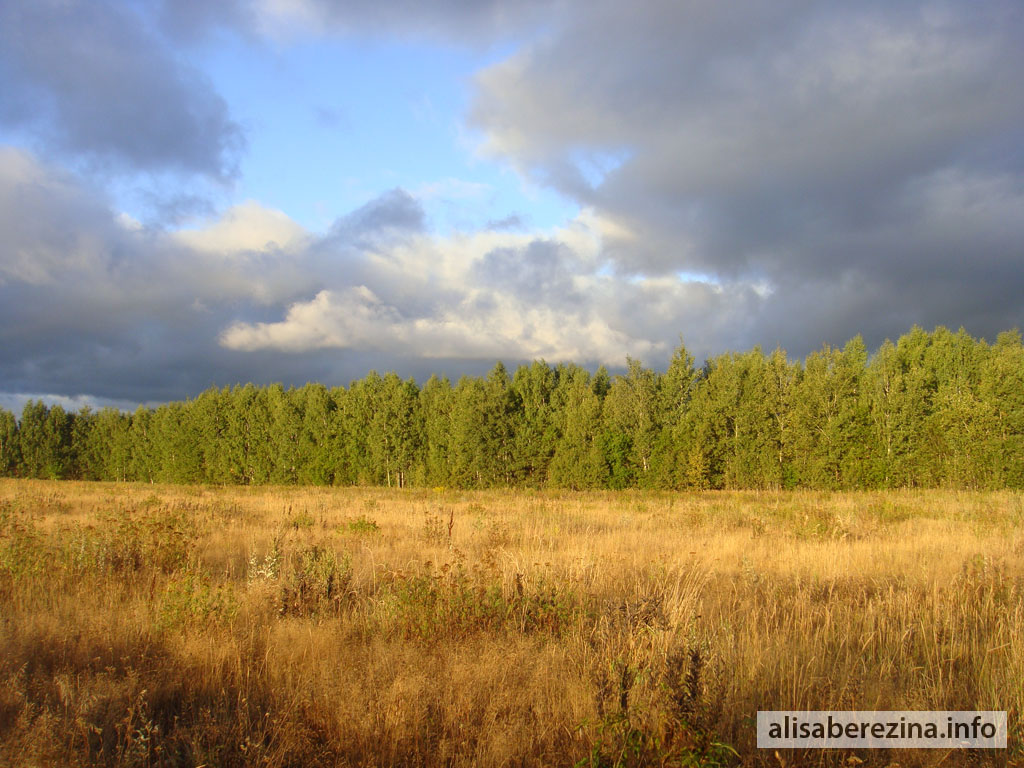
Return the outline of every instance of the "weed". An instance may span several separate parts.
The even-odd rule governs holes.
[[[226,622],[232,620],[238,609],[238,602],[230,585],[214,584],[209,574],[192,569],[188,569],[171,577],[164,588],[161,600],[158,628],[166,630],[191,625],[205,626],[212,622]]]
[[[422,532],[423,539],[429,544],[434,545],[439,545],[444,544],[446,539],[445,532],[445,524],[442,511],[427,511],[425,514]]]
[[[358,517],[347,521],[345,527],[349,532],[358,535],[370,535],[379,533],[380,527],[374,520],[363,514]]]
[[[344,600],[350,593],[352,573],[350,561],[347,557],[339,558],[334,550],[321,545],[312,545],[298,552],[291,560],[281,579],[280,615],[310,616],[325,613],[338,613]]]
[[[181,511],[165,510],[151,510],[141,513],[129,510],[122,512],[108,513],[100,517],[100,525],[96,528],[79,529],[73,534],[70,555],[73,566],[78,569],[122,573],[133,573],[147,568],[169,574],[186,563],[191,549],[198,536],[195,522]]]
[[[630,697],[637,685],[651,670],[639,667],[624,657],[617,657],[599,668],[593,678],[598,718],[595,728],[595,737],[587,757],[577,763],[577,768],[638,768],[642,766],[685,766],[695,768],[720,768],[736,764],[738,753],[715,736],[713,725],[721,709],[708,701],[704,679],[706,661],[700,649],[670,651],[662,671],[663,689],[667,695],[664,699],[649,700],[642,706],[631,706]]]
[[[295,531],[309,530],[312,529],[316,522],[312,515],[306,510],[304,510],[294,514],[290,514],[286,520],[286,526],[291,528]],[[289,513],[292,511],[289,508]]]
[[[32,579],[41,575],[51,560],[51,550],[43,536],[25,515],[14,512],[9,508],[2,508],[0,512],[0,592],[5,581],[16,582]]]
[[[732,492],[660,494],[369,491],[356,488],[181,489],[172,486],[0,480],[0,765],[163,766],[448,765],[720,766],[777,764],[756,749],[750,715],[760,709],[1006,709],[1011,719],[1007,751],[994,757],[959,751],[942,756],[943,768],[1022,764],[1024,579],[1021,493],[888,492],[884,493]],[[851,755],[838,751],[786,757],[787,765],[848,766]],[[936,756],[909,752],[898,756],[903,768],[928,768]],[[455,506],[468,528],[456,541]]]
[[[248,563],[247,579],[250,584],[260,582],[274,581],[278,579],[281,573],[282,555],[282,541],[280,536],[274,538],[271,549],[261,560],[254,553],[250,557]]]

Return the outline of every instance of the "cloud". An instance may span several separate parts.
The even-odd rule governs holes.
[[[200,41],[216,30],[226,28],[245,31],[255,28],[257,22],[257,10],[252,3],[242,0],[219,0],[213,3],[206,0],[156,0],[157,11],[156,15],[161,27],[172,39],[186,43]]]
[[[97,189],[19,149],[0,150],[0,316],[0,379],[7,394],[39,392],[100,402],[143,402],[188,397],[213,384],[324,381],[333,385],[363,376],[370,367],[390,367],[422,378],[433,372],[459,373],[490,366],[497,357],[512,363],[539,358],[620,365],[627,354],[655,360],[666,357],[678,324],[696,312],[705,313],[728,298],[721,288],[655,279],[621,285],[613,275],[601,273],[600,239],[591,216],[544,234],[487,231],[438,236],[423,230],[420,202],[406,192],[395,189],[343,216],[325,236],[304,232],[283,214],[252,203],[236,206],[199,228],[171,233],[149,229],[116,211]]]
[[[398,34],[442,40],[455,40],[476,45],[496,39],[502,39],[538,24],[549,24],[572,5],[561,0],[442,0],[425,4],[414,0],[394,0],[384,3],[367,0],[255,0],[250,5],[255,26],[264,34],[273,37],[289,33],[316,32]]]
[[[239,314],[257,317],[269,305],[287,303],[315,288],[315,281],[272,251],[235,252],[232,258],[187,246],[170,234],[149,230],[113,211],[101,192],[71,175],[43,164],[23,150],[4,149],[0,151],[0,276],[0,380],[7,392],[41,392],[145,401],[187,396],[214,382],[244,381],[258,374],[259,359],[235,360],[216,344],[217,334]]]
[[[116,400],[79,395],[74,396],[46,393],[26,393],[22,392],[14,393],[0,392],[0,408],[20,416],[29,400],[45,402],[49,407],[59,405],[66,411],[77,412],[88,406],[93,412],[106,408],[114,408],[118,410],[129,412],[138,407],[139,403],[131,400]],[[145,404],[151,407],[159,406],[159,402]]]
[[[385,250],[366,250],[358,256],[358,267],[337,276],[339,282],[307,299],[290,304],[280,320],[233,323],[219,337],[224,348],[243,351],[272,350],[287,353],[329,349],[387,351],[407,360],[467,359],[480,361],[545,359],[621,364],[627,354],[665,356],[665,343],[631,335],[614,324],[626,317],[606,313],[609,306],[631,295],[619,292],[609,279],[586,274],[594,268],[593,240],[572,231],[555,231],[550,239],[533,239],[524,235],[489,232],[457,235],[445,238],[413,232],[400,241],[390,241]],[[647,287],[638,284],[630,293],[643,292]],[[324,243],[311,250],[323,256]]]
[[[375,4],[321,0],[241,0],[212,9],[201,3],[164,3],[152,19],[124,4],[44,3],[0,6],[0,121],[38,137],[36,151],[0,150],[0,378],[5,390],[136,401],[187,397],[214,383],[320,380],[339,384],[374,367],[416,376],[484,370],[498,357],[510,363],[537,358],[618,365],[629,355],[663,366],[681,334],[698,358],[730,349],[781,345],[797,356],[863,332],[870,346],[919,325],[945,324],[988,337],[1024,322],[1024,154],[1022,13],[1013,1],[807,4],[801,0],[748,0],[739,4],[650,0],[629,6],[609,0],[512,3]],[[149,228],[116,211],[102,190],[54,164],[74,157],[146,172],[229,177],[240,133],[213,88],[170,51],[225,28],[256,35],[277,24],[325,34],[367,32],[483,44],[516,37],[520,46],[476,76],[470,119],[488,153],[579,204],[579,217],[547,230],[530,229],[517,217],[492,222],[482,231],[432,232],[424,206],[489,194],[490,190],[455,179],[388,192],[339,217],[325,234],[306,231],[284,213],[249,200],[175,232]],[[175,201],[179,217],[202,208],[191,187]]]
[[[0,88],[5,96],[0,102],[0,125],[27,132],[40,147],[67,157],[84,159],[118,171],[199,174],[221,181],[235,175],[238,154],[243,144],[242,130],[230,117],[227,105],[200,72],[182,61],[144,19],[142,12],[112,0],[38,0],[0,3]]]
[[[459,303],[434,316],[410,317],[398,306],[383,303],[367,286],[359,286],[339,291],[321,291],[312,300],[291,305],[284,320],[278,322],[232,325],[221,336],[221,343],[229,349],[246,350],[272,349],[287,352],[326,349],[388,350],[403,357],[422,360],[445,359],[465,359],[477,361],[546,359],[620,365],[628,354],[640,355],[654,351],[660,357],[664,355],[663,345],[632,338],[608,325],[596,312],[569,312],[540,303],[530,303],[499,291],[482,294],[467,293]]]
[[[367,203],[358,209],[336,220],[331,228],[331,238],[340,241],[356,240],[366,242],[371,240],[420,232],[425,228],[425,214],[422,206],[411,194],[401,189],[394,189]]]
[[[245,251],[290,250],[299,247],[307,238],[305,231],[283,212],[267,208],[255,201],[250,200],[230,208],[215,220],[200,228],[179,230],[174,233],[174,238],[195,250],[225,253]]]
[[[521,215],[515,214],[511,214],[500,219],[492,219],[485,223],[485,228],[489,230],[518,230],[524,228],[526,223]]]
[[[722,283],[765,286],[772,294],[730,311],[756,314],[751,335],[734,339],[735,346],[777,340],[802,352],[827,329],[830,342],[864,331],[875,341],[902,332],[911,323],[947,323],[987,335],[1024,320],[1015,292],[1024,290],[1024,270],[1020,261],[1024,216],[1024,92],[1015,73],[1024,70],[1024,17],[1014,3],[861,3],[747,2],[739,4],[645,2],[638,6],[599,0],[582,7],[559,27],[479,74],[471,121],[485,136],[484,150],[590,208],[618,231],[605,231],[604,250],[620,275],[705,274]]]
[[[584,265],[578,264],[574,253],[563,244],[557,241],[537,239],[522,247],[510,247],[496,248],[486,253],[473,267],[473,276],[478,284],[489,286],[512,292],[524,298],[531,297],[546,304],[575,305],[582,300],[575,287],[575,280],[585,269]]]

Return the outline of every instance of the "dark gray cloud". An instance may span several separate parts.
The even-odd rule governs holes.
[[[157,12],[156,16],[161,29],[175,40],[187,43],[205,40],[212,33],[221,29],[230,29],[243,32],[255,29],[258,21],[256,6],[247,0],[218,0],[214,3],[207,0],[156,0]]]
[[[289,0],[283,3],[276,0],[153,0],[161,29],[174,40],[185,43],[208,40],[219,31],[227,29],[253,39],[268,38],[289,39],[310,34],[412,39],[437,43],[453,43],[475,47],[486,47],[559,24],[577,11],[572,0],[440,0],[427,3],[414,0]]]
[[[235,174],[238,153],[244,141],[240,128],[230,117],[226,104],[203,75],[178,57],[132,4],[108,0],[3,0],[0,7],[0,125],[27,132],[38,146],[69,157],[85,159],[116,171],[196,173],[223,180]]]
[[[89,398],[95,402],[148,402],[189,397],[207,387],[243,382],[300,384],[308,380],[343,384],[373,368],[424,378],[431,373],[484,372],[498,358],[512,364],[536,358],[618,366],[629,354],[657,367],[665,363],[681,332],[697,358],[758,341],[801,351],[846,340],[851,323],[869,333],[895,322],[902,331],[915,321],[950,322],[946,317],[923,317],[893,299],[895,288],[867,283],[850,270],[837,279],[776,285],[773,289],[743,283],[616,275],[604,269],[600,238],[583,219],[542,239],[523,233],[478,232],[443,238],[424,232],[418,224],[418,202],[406,193],[393,190],[338,221],[347,223],[321,238],[304,233],[282,214],[251,203],[235,207],[200,229],[174,233],[146,229],[113,213],[101,194],[72,176],[41,164],[22,150],[0,150],[0,226],[7,235],[0,244],[0,393],[23,398],[33,393]],[[921,276],[921,292],[955,294]],[[1013,291],[1012,271],[1007,271],[999,301]]]
[[[212,201],[206,196],[189,192],[169,192],[165,190],[143,189],[137,195],[146,210],[151,212],[151,219],[148,223],[153,226],[174,227],[196,218],[213,216],[216,212]]]
[[[143,402],[185,396],[209,385],[259,377],[265,355],[237,355],[217,345],[219,330],[238,317],[274,317],[268,306],[289,301],[315,287],[287,261],[257,254],[238,254],[230,260],[183,246],[175,237],[119,220],[111,211],[102,192],[65,173],[42,165],[26,152],[2,148],[0,155],[0,286],[0,391],[84,395]],[[296,366],[296,374],[322,372],[322,361]]]
[[[544,241],[521,233],[478,232],[443,238],[423,232],[420,202],[401,190],[389,192],[342,218],[329,234],[319,238],[305,233],[282,214],[251,203],[234,207],[199,229],[174,232],[150,230],[114,213],[100,191],[69,174],[41,163],[26,151],[0,149],[0,294],[0,392],[90,397],[97,401],[147,402],[192,396],[208,386],[243,382],[300,384],[309,379],[336,385],[363,376],[370,366],[416,376],[486,370],[500,357],[511,363],[535,358],[616,364],[632,353],[655,360],[666,355],[662,342],[650,340],[652,326],[677,327],[683,318],[706,312],[720,301],[716,290],[663,283],[621,285],[596,271],[595,237],[582,225],[558,231]]]
[[[1024,70],[1024,10],[1014,2],[819,3],[753,0],[745,3],[651,2],[630,5],[599,0],[582,7],[563,26],[480,75],[472,122],[486,133],[489,150],[517,165],[522,171],[591,207],[617,228],[604,241],[620,275],[695,273],[757,288],[749,304],[729,310],[751,316],[749,333],[735,339],[735,347],[775,339],[801,353],[822,342],[864,332],[874,339],[901,333],[911,322],[952,324],[986,336],[1024,321],[1018,295],[1024,288],[1024,93],[1018,73]]]

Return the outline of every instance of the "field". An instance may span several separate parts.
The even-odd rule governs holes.
[[[913,766],[1024,765],[1020,726],[1024,703],[1024,494],[900,491],[883,493],[717,492],[682,494],[199,487],[0,480],[0,765],[210,766],[822,765]],[[1005,752],[758,752],[753,722],[758,709],[915,710],[997,709],[1010,712],[1010,748]]]

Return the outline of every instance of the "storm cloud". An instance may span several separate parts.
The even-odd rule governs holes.
[[[310,288],[308,280],[277,252],[244,250],[226,254],[190,247],[169,234],[146,230],[112,212],[102,193],[66,172],[44,165],[23,150],[0,150],[0,227],[5,235],[0,244],[0,380],[5,391],[97,396],[144,401],[178,397],[221,381],[243,380],[259,367],[256,360],[237,360],[218,347],[215,336],[238,312],[258,312],[276,301],[286,301]]]
[[[605,251],[623,275],[694,274],[761,287],[755,333],[736,343],[783,343],[802,353],[815,344],[864,332],[876,343],[914,323],[964,325],[974,333],[990,335],[1023,320],[1018,296],[1024,288],[1024,93],[1018,73],[1024,70],[1021,8],[1014,3],[643,3],[641,8],[597,1],[561,29],[480,74],[472,120],[486,133],[488,150],[616,223],[620,233],[605,238]]]

